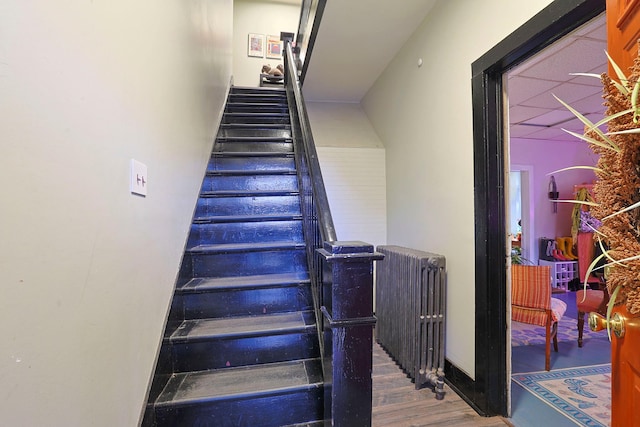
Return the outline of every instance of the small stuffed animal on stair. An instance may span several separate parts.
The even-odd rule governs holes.
[[[275,77],[280,77],[284,75],[284,69],[282,65],[283,64],[278,64],[276,68],[271,68],[270,64],[267,64],[262,67],[261,73],[264,74],[268,74]]]

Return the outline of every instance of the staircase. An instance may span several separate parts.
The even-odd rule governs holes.
[[[142,425],[147,426],[259,426],[321,425],[323,416],[323,380],[303,234],[297,179],[285,92],[279,89],[235,88],[231,91],[198,201]]]

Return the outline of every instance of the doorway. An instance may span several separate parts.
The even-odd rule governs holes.
[[[482,408],[487,415],[507,415],[510,380],[508,373],[507,310],[507,284],[505,270],[507,261],[505,199],[505,155],[506,151],[504,109],[502,104],[503,76],[508,70],[523,62],[562,37],[605,11],[605,0],[556,0],[492,49],[472,64],[473,137],[474,141],[474,199],[476,271],[476,291],[475,295],[476,317],[476,383],[481,384],[485,392]]]
[[[538,253],[540,244],[526,251],[526,243],[538,242],[541,237],[565,240],[565,236],[571,236],[573,204],[567,203],[554,204],[548,197],[549,175],[555,175],[561,200],[573,200],[576,186],[592,183],[596,176],[591,169],[558,170],[580,165],[594,166],[597,159],[588,145],[562,129],[582,134],[583,124],[551,95],[555,94],[576,107],[595,123],[604,116],[601,82],[598,78],[570,75],[571,72],[586,72],[598,75],[607,71],[606,50],[606,17],[601,14],[530,58],[506,72],[505,94],[509,133],[505,139],[508,149],[505,158],[508,172],[507,235],[511,237],[511,264],[537,265],[546,254]],[[587,330],[585,335],[590,342],[580,349],[577,343],[577,322],[576,293],[559,286],[553,288],[555,300],[566,302],[567,308],[558,325],[559,351],[551,354],[551,375],[557,375],[559,370],[610,363],[610,346],[605,334],[594,334]],[[511,371],[516,379],[544,370],[543,352],[544,331],[532,325],[511,322]],[[520,426],[530,425],[532,412],[537,413],[536,424],[560,425],[567,416],[548,405],[541,404],[535,395],[516,382],[511,387],[511,419],[514,424]],[[540,232],[527,235],[524,219],[522,223],[522,239],[513,239],[515,223],[524,216],[524,204],[530,200],[529,211]],[[529,169],[531,198],[522,198],[525,173],[522,169]],[[532,163],[525,168],[517,163],[525,160]]]

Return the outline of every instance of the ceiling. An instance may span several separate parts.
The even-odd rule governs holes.
[[[347,0],[329,0],[326,4],[319,34],[316,40],[304,84],[304,96],[307,101],[351,102],[359,103],[366,93],[396,54],[422,22],[437,0],[401,0],[401,6],[395,1]],[[384,37],[378,36],[384,32]]]
[[[315,45],[304,86],[305,99],[309,101],[350,102],[358,104],[398,51],[418,27],[438,0],[402,0],[402,8],[392,1],[374,2],[370,0],[327,0],[320,31]],[[565,37],[508,73],[509,120],[511,137],[564,141],[576,141],[575,137],[567,134],[562,128],[582,133],[584,126],[551,95],[554,94],[594,121],[598,121],[603,115],[602,85],[597,78],[569,75],[576,72],[601,74],[607,70],[606,55],[606,22],[603,14]],[[385,37],[378,37],[371,44],[372,36],[381,28],[385,28]],[[362,19],[361,10],[366,10],[366,19]]]
[[[572,76],[572,72],[600,74],[607,71],[606,46],[606,22],[603,14],[555,43],[508,73],[507,91],[509,102],[510,137],[559,141],[577,141],[576,137],[567,134],[562,128],[582,134],[584,126],[577,118],[552,96],[555,95],[594,122],[599,121],[604,115],[601,80],[592,77]]]

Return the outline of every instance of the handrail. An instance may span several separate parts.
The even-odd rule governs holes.
[[[299,125],[299,136],[304,146],[308,170],[313,190],[314,202],[319,221],[320,232],[322,240],[332,242],[338,240],[335,229],[324,184],[313,137],[311,130],[303,96],[297,78],[297,68],[295,62],[290,59],[294,57],[290,42],[287,41],[285,47],[285,85],[288,97],[294,104],[291,109],[292,113],[297,116],[296,125]]]
[[[296,41],[295,52],[297,56],[298,68],[300,84],[302,85],[304,82],[311,55],[319,28],[321,20],[326,4],[326,0],[303,0],[301,7],[301,11]]]

